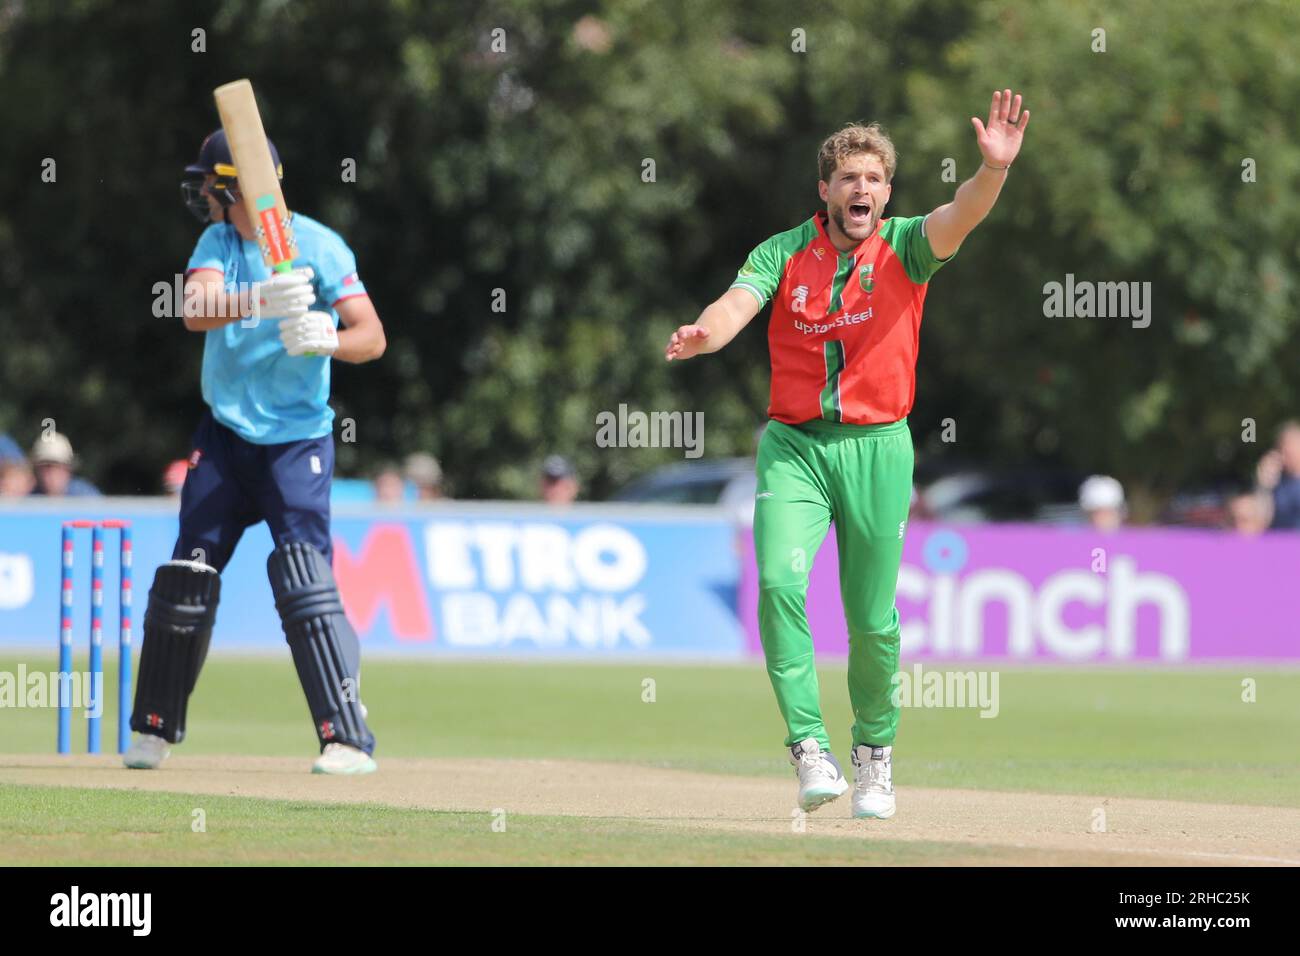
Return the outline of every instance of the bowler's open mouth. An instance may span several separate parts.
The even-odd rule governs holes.
[[[848,208],[850,222],[856,225],[866,225],[870,220],[871,209],[869,204],[865,203],[853,203]]]

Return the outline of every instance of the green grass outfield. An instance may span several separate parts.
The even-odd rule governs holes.
[[[1300,807],[1300,767],[1295,748],[1295,728],[1300,725],[1300,672],[1245,668],[1207,671],[1107,670],[999,670],[1000,713],[990,720],[969,709],[903,709],[895,761],[909,785],[1073,793],[1103,792],[1136,797]],[[789,774],[781,747],[784,733],[765,671],[758,665],[582,664],[370,660],[363,667],[363,695],[378,742],[377,757],[493,757],[613,760],[704,771],[746,774]],[[304,700],[287,653],[283,658],[214,656],[206,665],[191,704],[185,753],[303,756],[309,759],[317,749]],[[55,741],[54,709],[0,709],[0,753],[52,753]],[[823,702],[834,749],[847,761],[850,714],[843,666],[820,667]],[[108,654],[107,709],[102,725],[105,750],[116,745],[114,662]],[[85,751],[84,720],[74,718],[74,750]],[[1256,681],[1256,703],[1242,702],[1242,679]],[[53,657],[25,661],[28,670],[57,668]],[[654,679],[654,703],[643,702],[643,681]],[[0,657],[0,671],[17,672],[18,658]]]
[[[493,832],[486,814],[423,811],[374,806],[330,805],[283,800],[0,785],[0,833],[6,865],[93,865],[97,863],[167,865],[510,865],[817,865],[958,863],[972,865],[1035,861],[1040,853],[1013,860],[1004,849],[933,842],[873,841],[867,853],[858,841],[803,834],[798,840],[761,834],[676,831],[646,821],[512,814],[504,832]],[[191,814],[198,801],[212,824],[200,837],[191,832]]]
[[[1293,733],[1300,722],[1300,672],[1244,667],[1217,670],[999,669],[1000,713],[988,720],[973,709],[904,709],[894,772],[901,787],[964,788],[1300,807],[1300,766]],[[781,747],[783,732],[766,674],[759,665],[605,664],[369,660],[363,668],[363,688],[382,766],[384,757],[485,757],[601,760],[750,776],[791,776]],[[344,804],[325,808],[295,801],[206,796],[204,804],[237,823],[201,849],[183,837],[154,833],[148,862],[485,862],[802,862],[819,836],[800,849],[763,834],[668,833],[648,821],[532,816],[527,843],[497,852],[479,814],[445,813]],[[177,753],[302,757],[305,768],[316,748],[305,705],[287,651],[283,658],[215,656],[208,662],[191,705],[189,736]],[[60,844],[85,863],[88,844],[103,850],[90,859],[130,863],[127,834],[152,833],[149,820],[195,805],[186,795],[19,785],[0,785],[0,837],[14,862],[43,862]],[[55,710],[5,707],[0,710],[0,754],[53,753]],[[821,667],[823,703],[834,747],[847,764],[849,712],[843,666]],[[905,862],[994,860],[979,848],[910,844]],[[111,653],[103,731],[105,750],[117,743]],[[860,853],[828,838],[820,863]],[[901,861],[887,839],[872,842],[876,862]],[[29,671],[54,669],[53,656],[22,660]],[[74,750],[84,752],[84,720],[74,718]],[[354,833],[345,847],[322,841],[325,833]],[[1257,703],[1242,702],[1244,678],[1254,679]],[[0,671],[16,673],[20,658],[0,656]],[[654,680],[654,702],[643,701],[645,680]]]

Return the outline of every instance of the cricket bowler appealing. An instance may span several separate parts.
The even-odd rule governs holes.
[[[158,568],[149,596],[131,729],[136,732],[123,760],[128,768],[155,769],[184,736],[187,705],[207,653],[219,599],[220,577],[245,529],[265,519],[276,547],[266,562],[271,588],[321,746],[313,773],[354,774],[375,771],[374,744],[359,697],[360,644],[343,610],[332,572],[329,497],[334,461],[333,412],[328,405],[331,359],[361,364],[382,356],[386,346],[382,324],[356,272],[355,256],[337,234],[300,213],[291,216],[298,252],[291,271],[272,275],[262,258],[252,224],[239,195],[238,174],[223,130],[207,137],[181,188],[188,207],[207,225],[190,257],[185,280],[185,328],[205,334],[201,392],[208,407],[197,428],[181,497],[178,536],[171,560]],[[283,175],[274,146],[269,146],[278,174]]]
[[[754,534],[760,584],[758,616],[768,672],[789,734],[785,740],[799,779],[799,806],[809,811],[842,795],[848,788],[824,727],[805,601],[809,569],[832,521],[835,525],[842,599],[849,632],[848,686],[852,707],[853,816],[886,819],[895,814],[891,759],[899,718],[892,682],[899,665],[900,626],[895,595],[912,488],[913,446],[905,418],[913,406],[920,323],[928,282],[992,208],[1022,143],[1030,112],[1021,112],[1021,95],[995,91],[987,125],[972,117],[983,161],[975,175],[959,187],[953,200],[925,216],[882,219],[896,167],[895,148],[880,126],[849,126],[828,138],[819,150],[819,193],[827,208],[793,229],[770,238],[753,251],[728,292],[704,310],[696,324],[678,328],[665,350],[670,361],[722,349],[771,299],[773,305],[768,334],[772,374],[768,425],[758,450]]]

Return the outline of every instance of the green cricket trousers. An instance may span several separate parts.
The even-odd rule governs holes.
[[[848,688],[854,715],[852,745],[890,746],[894,742],[900,713],[892,698],[899,658],[900,630],[895,594],[912,491],[913,444],[905,419],[891,424],[866,426],[815,420],[793,426],[773,420],[768,424],[758,450],[754,532],[759,581],[759,626],[768,671],[787,730],[786,747],[812,736],[825,751],[831,749],[821,712],[812,638],[805,607],[810,568],[833,520],[836,529],[841,597],[849,630]]]

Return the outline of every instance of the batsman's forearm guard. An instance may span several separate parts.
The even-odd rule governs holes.
[[[359,640],[346,617],[330,566],[318,549],[304,542],[291,542],[278,548],[268,557],[268,574],[287,641],[310,709],[322,750],[327,743],[344,743],[372,754],[375,741],[363,718],[359,698]]]
[[[220,595],[220,576],[215,569],[203,563],[190,561],[171,561],[158,567],[150,592],[143,628],[143,640],[131,727],[134,731],[161,736],[173,744],[184,739],[187,705],[207,654]]]

